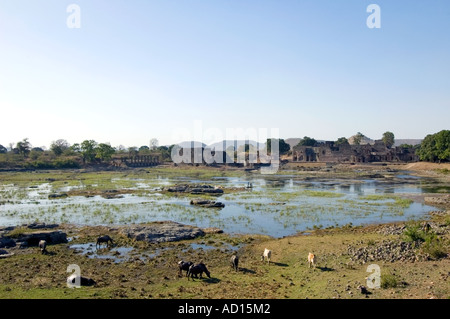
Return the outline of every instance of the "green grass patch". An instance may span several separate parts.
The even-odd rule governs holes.
[[[399,280],[396,275],[390,274],[382,274],[381,277],[381,288],[385,289],[392,288],[397,288],[399,285]]]
[[[305,195],[311,197],[318,197],[333,198],[337,198],[342,197],[345,195],[341,193],[322,191],[316,191],[306,190],[302,192],[302,195]]]

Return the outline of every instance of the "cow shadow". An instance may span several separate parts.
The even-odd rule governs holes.
[[[217,278],[211,277],[213,278],[203,278],[202,281],[210,284],[216,284],[220,282],[221,280]]]
[[[325,272],[334,271],[336,270],[332,268],[331,268],[324,266],[326,267],[315,267],[318,269]]]
[[[253,274],[257,273],[253,270],[245,268],[239,267],[239,272],[241,272],[245,274],[250,273],[248,274]]]
[[[288,264],[275,262],[270,262],[270,265],[272,265],[272,264],[276,266],[283,267],[288,267]]]
[[[57,255],[56,252],[51,251],[49,252],[50,251],[46,251],[41,253],[44,255],[51,256]]]

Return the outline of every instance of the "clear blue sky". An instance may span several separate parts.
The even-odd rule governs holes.
[[[317,139],[334,140],[342,136],[348,137],[359,131],[372,138],[380,138],[384,131],[392,131],[397,138],[420,138],[450,127],[450,0],[413,1],[317,0],[156,0],[128,1],[120,0],[0,0],[0,144],[6,146],[28,137],[33,146],[49,146],[52,141],[61,138],[76,144],[88,138],[117,145],[134,146],[148,145],[151,138],[157,138],[161,144],[175,143],[173,133],[178,128],[194,129],[194,121],[202,121],[204,128],[217,128],[225,134],[225,128],[278,128],[282,138],[310,136]],[[381,29],[368,29],[366,7],[373,2],[381,7]],[[69,29],[66,24],[68,4],[78,4],[81,10],[81,29]]]

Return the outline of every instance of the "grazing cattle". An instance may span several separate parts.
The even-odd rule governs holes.
[[[102,243],[106,243],[106,246],[109,247],[109,244],[113,245],[113,240],[109,235],[106,235],[98,237],[96,244],[96,249],[98,245],[100,248],[101,246]]]
[[[239,262],[239,259],[237,255],[233,255],[231,258],[231,267],[232,267],[237,271],[239,270],[238,266]]]
[[[182,275],[182,271],[185,270],[186,272],[186,276],[187,276],[190,266],[193,265],[193,262],[185,262],[182,260],[178,262],[179,271],[179,275],[180,277]]]
[[[309,251],[308,258],[308,264],[310,269],[311,267],[312,264],[315,269],[316,265],[316,256],[310,252]]]
[[[199,277],[196,275],[200,275],[200,279],[202,279],[202,273],[205,272],[208,278],[212,278],[210,277],[210,273],[206,267],[206,265],[202,263],[198,263],[200,264],[190,265],[187,275],[189,281],[189,276],[193,279],[195,275],[195,279]]]
[[[48,253],[47,252],[46,248],[47,246],[47,242],[44,240],[40,240],[38,246],[40,249],[42,254]]]
[[[263,262],[266,258],[270,266],[270,262],[272,251],[266,248],[265,249],[263,255],[262,254],[261,259]]]

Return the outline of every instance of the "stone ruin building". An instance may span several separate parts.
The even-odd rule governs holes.
[[[353,145],[347,144],[335,145],[335,142],[329,141],[323,143],[319,143],[315,146],[302,146],[298,145],[293,147],[292,152],[292,158],[293,162],[316,162],[339,163],[359,163],[382,162],[415,162],[419,160],[414,148],[395,147],[391,148],[386,147],[382,140],[376,140],[373,145],[368,144],[362,145]]]

